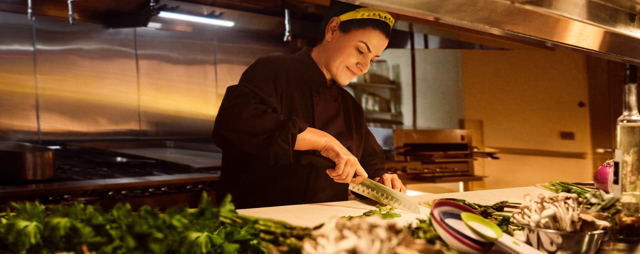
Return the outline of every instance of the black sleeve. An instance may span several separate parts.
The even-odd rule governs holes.
[[[286,78],[283,74],[278,72],[278,68],[284,68],[283,64],[273,57],[265,57],[259,59],[248,68],[243,74],[238,85],[230,86],[225,94],[214,125],[213,136],[214,143],[223,150],[227,149],[252,154],[264,159],[269,164],[284,164],[293,162],[293,152],[298,134],[307,129],[308,125],[298,118],[281,114],[277,96],[283,88]]]
[[[370,179],[374,179],[383,175],[386,171],[384,166],[385,162],[385,158],[384,151],[371,132],[365,125],[364,129],[364,145],[361,156],[359,159],[361,165],[366,171]]]

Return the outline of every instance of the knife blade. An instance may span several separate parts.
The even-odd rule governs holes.
[[[410,197],[403,193],[392,189],[371,179],[367,178],[359,184],[349,184],[349,190],[355,192],[372,199],[378,202],[392,206],[394,208],[400,209],[417,214],[420,214],[420,210],[416,201],[413,201]],[[301,164],[306,165],[312,165],[323,170],[335,168],[336,164],[330,159],[315,153],[305,152],[299,155]]]
[[[420,210],[416,201],[411,200],[411,198],[405,194],[401,192],[392,189],[371,179],[367,178],[359,184],[349,184],[349,189],[355,192],[379,202],[385,204],[392,206],[394,208],[398,208],[416,214],[420,214]]]

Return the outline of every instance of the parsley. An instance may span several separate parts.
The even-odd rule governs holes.
[[[293,226],[281,221],[238,215],[229,195],[222,201],[219,207],[215,207],[209,197],[203,192],[198,209],[190,209],[185,206],[172,207],[162,214],[158,209],[145,206],[138,211],[133,211],[128,203],[119,203],[112,210],[105,212],[98,206],[86,205],[78,203],[68,206],[59,205],[46,207],[38,203],[12,203],[6,214],[0,214],[0,253],[21,253],[19,254],[66,252],[83,253],[87,250],[93,253],[144,253],[163,254],[186,253],[202,254],[215,253],[301,253],[301,240],[311,236],[311,228]]]

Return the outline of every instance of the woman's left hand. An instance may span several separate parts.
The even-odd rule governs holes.
[[[388,187],[406,194],[406,188],[396,174],[386,173],[381,176],[374,179],[373,180],[383,184]]]

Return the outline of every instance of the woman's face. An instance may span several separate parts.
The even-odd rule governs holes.
[[[329,52],[327,64],[325,67],[331,78],[341,85],[345,86],[357,76],[367,72],[371,63],[378,58],[387,45],[389,41],[382,33],[376,30],[368,28],[369,29],[353,30],[348,33],[343,33],[338,30],[329,38],[325,37]]]

